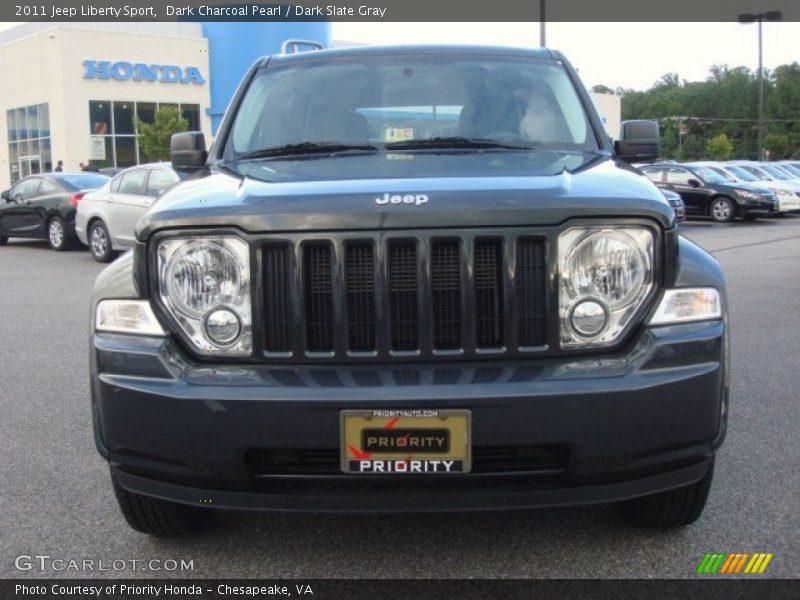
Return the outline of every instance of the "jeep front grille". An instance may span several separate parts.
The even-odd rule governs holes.
[[[337,359],[465,357],[484,353],[505,355],[521,350],[541,351],[547,344],[547,275],[546,238],[509,232],[483,233],[460,232],[456,234],[383,233],[333,236],[329,238],[270,241],[263,246],[263,345],[268,356],[301,359]]]

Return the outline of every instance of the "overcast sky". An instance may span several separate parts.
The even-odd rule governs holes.
[[[647,89],[664,73],[675,72],[682,78],[690,80],[704,79],[710,67],[715,64],[742,65],[755,69],[757,62],[757,27],[753,25],[742,26],[736,23],[549,23],[547,27],[547,45],[564,52],[577,69],[587,86],[602,84],[612,87]],[[374,44],[442,43],[491,44],[521,46],[537,46],[539,42],[539,23],[385,23],[333,23],[333,39]],[[800,60],[800,23],[764,23],[764,63],[767,68]],[[0,23],[0,31],[16,24]]]

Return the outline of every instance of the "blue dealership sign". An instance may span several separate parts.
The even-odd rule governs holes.
[[[168,83],[193,84],[201,85],[206,82],[198,68],[189,66],[182,68],[175,65],[170,65],[135,63],[124,61],[105,61],[83,60],[84,78],[106,80],[113,79],[119,81],[144,81]]]

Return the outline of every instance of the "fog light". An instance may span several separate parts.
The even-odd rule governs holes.
[[[221,346],[229,345],[234,342],[239,337],[241,330],[241,322],[238,316],[232,310],[225,308],[217,308],[209,312],[205,319],[205,329],[207,337],[214,343]]]
[[[571,312],[570,318],[570,322],[575,332],[584,337],[593,337],[600,334],[606,326],[608,318],[607,311],[603,305],[593,300],[585,300],[574,306]]]

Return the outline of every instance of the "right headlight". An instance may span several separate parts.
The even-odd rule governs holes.
[[[252,317],[251,312],[249,250],[247,243],[235,236],[215,236],[211,237],[183,237],[167,238],[158,243],[159,298],[198,352],[214,355],[249,355],[252,350]]]
[[[589,227],[571,228],[560,235],[558,245],[560,277],[559,304],[561,346],[567,348],[611,345],[616,342],[650,292],[653,286],[653,263],[654,243],[652,231],[648,227]]]

